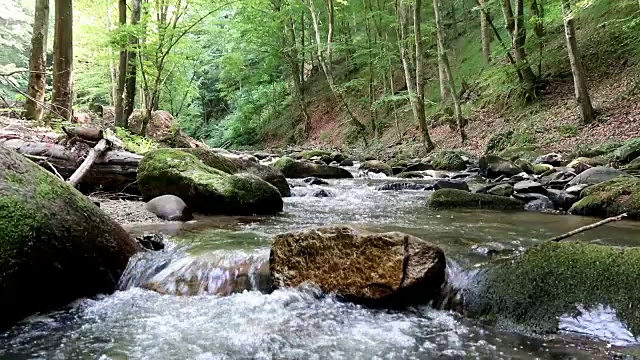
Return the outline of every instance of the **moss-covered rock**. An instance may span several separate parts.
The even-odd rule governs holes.
[[[575,157],[585,157],[587,158],[604,157],[608,159],[613,159],[613,152],[617,149],[622,146],[622,143],[615,141],[611,141],[596,145],[579,145],[576,150],[572,155]]]
[[[640,293],[637,289],[640,278],[640,248],[619,249],[606,246],[566,242],[550,242],[530,249],[515,261],[496,265],[488,269],[485,279],[476,294],[468,296],[469,301],[467,307],[469,314],[496,321],[520,325],[541,334],[556,332],[558,328],[558,316],[576,313],[576,305],[580,304],[587,308],[600,304],[611,306],[617,310],[618,317],[629,326],[636,336],[640,333],[640,311],[637,305],[640,301]]]
[[[121,227],[112,220],[89,199],[42,168],[13,151],[0,146],[0,307],[2,311],[0,318],[1,329],[31,314],[64,305],[75,299],[114,291],[120,276],[127,265],[129,257],[138,250],[138,246]]]
[[[482,157],[479,162],[480,169],[482,174],[487,177],[492,178],[496,178],[502,175],[509,177],[516,175],[523,171],[515,164],[510,160],[491,154],[489,154]]]
[[[320,158],[324,156],[330,156],[333,154],[329,151],[319,150],[313,149],[315,150],[305,150],[299,153],[292,155],[292,157],[296,159],[301,159],[308,160],[315,157]]]
[[[626,170],[640,170],[640,157],[637,158],[633,160],[626,166],[625,167]]]
[[[572,205],[569,211],[571,214],[604,217],[608,217],[628,213],[629,218],[640,220],[640,178],[629,176],[621,176],[614,179],[591,186],[582,191],[581,196],[581,200]]]
[[[541,152],[536,145],[524,145],[522,146],[514,146],[506,148],[498,153],[498,157],[499,156],[503,158],[508,159],[513,161],[520,158],[525,159],[529,161],[533,161],[542,154],[542,150]]]
[[[381,161],[376,160],[364,161],[360,166],[360,170],[375,173],[380,173],[384,174],[388,176],[392,176],[393,174],[392,168],[388,165]]]
[[[625,173],[617,169],[609,167],[595,167],[584,171],[580,174],[572,179],[567,185],[570,186],[582,184],[593,185],[613,179],[620,176],[625,175]]]
[[[620,147],[616,149],[613,153],[617,161],[623,163],[627,163],[640,156],[640,138],[635,138],[627,141]]]
[[[523,171],[527,173],[528,174],[533,174],[534,172],[534,168],[533,164],[529,161],[525,159],[517,159],[514,163]]]
[[[245,173],[235,174],[229,174],[215,168],[208,166],[194,155],[175,149],[159,149],[148,152],[139,164],[137,177],[139,187],[146,201],[162,195],[170,194],[180,197],[191,210],[204,214],[224,214],[228,215],[249,214],[272,214],[282,211],[283,203],[280,192],[272,185],[254,175]]]
[[[222,171],[229,174],[243,173],[247,173],[255,175],[274,186],[275,186],[283,197],[287,197],[291,195],[291,191],[288,183],[283,173],[279,170],[272,166],[260,164],[255,157],[251,156],[234,154],[222,149],[211,149],[211,150],[200,148],[193,149],[178,149],[194,155],[206,165]]]
[[[328,178],[353,178],[353,175],[347,170],[339,167],[322,164],[318,164],[306,161],[301,161],[286,157],[282,157],[275,162],[273,166],[281,171],[288,178],[305,178],[309,177]]]
[[[454,209],[458,208],[465,209],[481,209],[504,210],[523,210],[525,202],[508,197],[474,193],[456,189],[442,189],[434,192],[427,200],[427,206],[434,209]]]
[[[453,150],[443,150],[436,153],[432,156],[432,164],[434,169],[438,170],[457,171],[461,171],[467,169],[467,164],[463,158],[464,154],[459,151]]]
[[[495,134],[491,136],[487,145],[485,153],[487,154],[494,153],[498,153],[502,151],[511,145],[513,141],[512,139],[514,135],[514,130],[507,130],[509,131],[500,132]]]
[[[438,293],[444,280],[446,263],[443,251],[433,244],[413,236],[397,232],[374,234],[364,232],[348,227],[321,227],[278,235],[274,239],[270,255],[270,266],[272,281],[276,288],[295,287],[309,281],[319,286],[324,292],[334,294],[347,300],[374,305],[402,305],[428,302]]]

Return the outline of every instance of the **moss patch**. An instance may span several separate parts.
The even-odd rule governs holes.
[[[435,209],[452,209],[456,208],[471,209],[513,210],[520,210],[524,208],[524,202],[512,198],[485,194],[476,194],[461,190],[455,189],[441,189],[434,192],[428,199],[427,203],[428,207]]]
[[[583,191],[581,195],[582,199],[573,205],[569,211],[572,214],[589,216],[608,217],[628,213],[629,218],[633,219],[640,220],[640,179],[632,176],[621,176],[614,179],[589,187]]]
[[[548,333],[557,331],[558,322],[557,318],[561,315],[574,312],[576,303],[588,307],[599,304],[610,305],[616,309],[619,317],[630,326],[633,333],[638,335],[640,328],[640,293],[637,289],[640,278],[640,248],[631,248],[623,250],[605,246],[563,242],[559,243],[552,242],[532,248],[513,263],[499,265],[489,270],[481,298],[483,317],[495,320],[502,320],[526,326],[537,333]]]
[[[467,169],[467,165],[462,156],[469,155],[463,152],[454,150],[444,150],[438,152],[433,155],[432,160],[432,164],[435,170],[461,171]]]

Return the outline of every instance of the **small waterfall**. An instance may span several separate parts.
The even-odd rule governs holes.
[[[446,277],[446,281],[442,288],[439,296],[433,301],[432,305],[435,309],[442,310],[449,310],[464,314],[468,308],[474,301],[473,294],[474,290],[480,286],[484,277],[485,269],[479,268],[466,269],[453,260],[447,258]]]
[[[134,287],[146,288],[163,294],[178,295],[210,295],[223,296],[248,290],[269,291],[271,287],[269,277],[268,252],[262,251],[251,253],[240,251],[221,250],[198,255],[189,254],[184,249],[175,249],[151,253],[140,253],[131,259],[120,281],[120,289],[124,290]]]

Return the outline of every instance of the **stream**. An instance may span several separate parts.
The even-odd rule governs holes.
[[[268,294],[260,291],[265,285],[271,236],[289,230],[321,225],[346,224],[374,231],[402,231],[436,243],[445,251],[449,260],[449,277],[462,285],[473,272],[462,270],[487,261],[491,252],[508,255],[525,249],[545,239],[593,222],[590,218],[519,212],[465,211],[434,212],[425,207],[426,191],[375,191],[374,187],[390,180],[377,178],[359,178],[351,180],[329,180],[329,186],[305,186],[301,181],[291,180],[293,196],[285,199],[285,211],[279,216],[252,218],[219,217],[197,218],[195,222],[133,225],[127,228],[134,235],[150,231],[169,234],[170,243],[164,251],[140,254],[132,260],[121,282],[121,290],[112,295],[80,300],[59,311],[31,317],[0,335],[0,359],[372,359],[609,359],[616,353],[634,353],[638,342],[615,317],[614,309],[601,308],[586,312],[578,319],[567,317],[561,320],[562,333],[550,338],[531,337],[508,328],[493,328],[449,311],[437,310],[425,305],[400,311],[376,310],[337,301],[311,287],[278,290]],[[578,235],[576,239],[620,246],[633,246],[639,243],[640,223],[619,222]],[[327,198],[304,196],[317,189],[324,189],[335,196]]]

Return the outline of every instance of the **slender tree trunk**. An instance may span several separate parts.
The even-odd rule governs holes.
[[[127,52],[125,44],[121,44],[119,58],[117,82],[117,87],[115,101],[115,125],[126,129],[128,124],[124,116],[124,98],[125,86],[127,71]],[[127,4],[126,0],[119,0],[118,4],[119,22],[120,29],[123,30],[126,25],[126,16]]]
[[[440,102],[441,104],[445,104],[449,102],[448,81],[444,67],[443,63],[438,59],[438,75],[440,90]]]
[[[445,40],[443,27],[440,15],[440,0],[433,0],[435,22],[436,24],[436,29],[438,48],[438,52],[440,61],[443,65],[448,81],[449,89],[452,100],[453,100],[456,122],[461,138],[463,144],[467,138],[464,128],[464,121],[462,114],[454,79],[453,78],[451,69],[444,44]]]
[[[32,39],[31,40],[32,49],[29,64],[30,75],[29,76],[28,95],[25,105],[25,117],[30,120],[41,121],[43,113],[43,108],[40,104],[44,102],[46,83],[46,56],[47,38],[49,18],[49,0],[36,0]]]
[[[313,0],[308,0],[307,4],[310,10],[316,39],[317,51],[317,59],[321,66],[328,84],[331,89],[333,94],[337,101],[346,111],[351,123],[357,128],[366,144],[367,140],[365,134],[366,128],[355,116],[351,110],[344,96],[340,91],[335,84],[331,67],[331,63],[326,60],[332,58],[331,53],[331,43],[326,44],[326,56],[322,50],[322,44],[319,20],[317,11]],[[333,38],[333,24],[331,20],[333,20],[333,15],[330,15],[328,26],[329,30],[327,38],[331,42]]]
[[[488,23],[488,11],[482,11],[481,9],[480,14],[481,38],[483,54],[485,64],[491,64],[491,50],[490,45],[491,41]],[[480,6],[483,7],[485,0],[479,0]]]
[[[139,40],[136,35],[130,35],[127,62],[127,69],[125,85],[123,96],[124,100],[123,118],[124,124],[128,129],[128,120],[133,112],[135,106],[136,84],[137,76],[138,50]],[[135,27],[140,22],[141,14],[141,0],[133,0],[131,4],[131,15],[130,24]]]
[[[425,76],[422,67],[422,57],[421,44],[414,43],[416,51],[413,53],[416,55],[415,64],[415,71],[412,71],[411,55],[407,45],[409,27],[408,22],[408,14],[407,7],[402,0],[396,0],[396,11],[399,24],[398,29],[398,41],[400,49],[400,53],[404,71],[407,88],[414,117],[419,126],[425,147],[428,152],[433,150],[435,146],[432,141],[426,125],[426,119],[424,109],[424,96],[420,102],[417,90],[417,86],[424,85],[424,80],[415,78],[418,76]],[[420,24],[420,16],[419,16],[421,1],[417,1],[414,5],[414,23]],[[417,27],[414,39],[421,43],[421,35],[419,32],[420,26]]]
[[[595,119],[595,115],[589,95],[585,72],[579,56],[574,20],[571,8],[570,0],[563,0],[562,7],[567,47],[574,83],[575,96],[581,116],[582,123],[587,124],[591,122]]]
[[[524,21],[524,7],[523,0],[516,0],[516,15],[514,16],[510,0],[502,0],[501,3],[505,22],[505,26],[511,39],[511,47],[518,71],[522,79],[525,90],[530,98],[535,97],[535,86],[536,78],[527,59],[526,53],[524,47],[526,40],[526,31]]]
[[[415,68],[416,90],[416,101],[418,121],[424,142],[427,144],[427,148],[433,148],[434,146],[430,137],[428,130],[424,105],[425,100],[424,89],[425,83],[424,60],[424,56],[421,26],[421,22],[422,0],[415,0],[413,7],[414,43],[415,41]]]
[[[111,47],[109,47],[109,63],[110,85],[110,105],[115,105],[117,94],[117,70],[113,59],[114,53]],[[108,33],[109,32],[113,31],[112,10],[111,1],[107,0],[107,25],[106,29]]]
[[[73,52],[73,21],[72,0],[55,0],[55,19],[54,42],[54,51],[53,56],[54,60],[52,104],[55,111],[66,119],[71,121],[72,113],[72,74]]]

